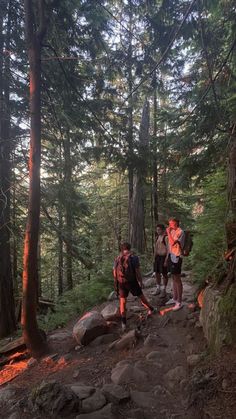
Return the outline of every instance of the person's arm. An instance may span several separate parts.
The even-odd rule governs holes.
[[[141,267],[137,267],[135,268],[136,276],[137,280],[141,288],[143,288],[143,282],[141,273],[140,268]]]
[[[114,285],[114,289],[117,295],[118,298],[119,292],[119,285],[117,276],[116,261],[114,262],[113,271]]]
[[[174,238],[172,237],[171,232],[172,228],[168,227],[167,226],[166,232],[168,237],[168,241],[171,246],[173,246],[175,243],[176,242]]]
[[[140,267],[139,259],[136,255],[135,257],[134,255],[133,260],[135,270],[136,278],[141,288],[143,287],[143,283]]]

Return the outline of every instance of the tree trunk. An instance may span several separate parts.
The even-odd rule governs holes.
[[[10,142],[10,118],[9,95],[9,85],[10,63],[9,55],[3,56],[3,46],[7,51],[9,49],[11,22],[11,1],[1,6],[0,13],[0,338],[8,335],[16,329],[15,310],[13,291],[13,283],[11,261],[10,232],[11,231],[10,222],[10,198],[11,176],[10,153],[11,149]],[[6,40],[4,44],[3,21],[7,17]],[[8,17],[4,15],[8,9]]]
[[[64,146],[65,169],[64,178],[65,179],[66,197],[65,207],[66,213],[65,212],[66,230],[67,239],[66,246],[66,271],[67,289],[69,290],[73,288],[72,262],[72,232],[73,226],[72,203],[71,201],[72,197],[72,170],[71,155],[70,138],[68,133],[66,140],[63,142]]]
[[[59,233],[58,236],[58,294],[61,295],[63,294],[63,243],[62,234]],[[59,201],[58,214],[58,218],[59,224],[58,226],[59,232],[62,232],[63,225],[62,212],[61,205]]]
[[[153,216],[153,225],[152,238],[153,250],[154,252],[155,234],[156,226],[158,222],[158,181],[157,160],[157,99],[156,78],[156,73],[155,71],[154,80],[154,86],[153,107],[153,144],[152,155],[153,159],[152,176],[152,194]]]
[[[23,268],[23,279],[22,322],[23,334],[24,340],[33,357],[38,357],[47,351],[47,345],[38,327],[36,314],[37,286],[38,250],[40,206],[40,172],[41,150],[41,44],[46,30],[44,18],[44,2],[39,0],[38,5],[40,12],[40,30],[35,33],[35,22],[32,0],[24,0],[25,20],[25,27],[29,64],[30,94],[30,146],[29,169],[29,192],[28,215],[24,245]]]
[[[133,156],[133,97],[132,92],[133,86],[132,63],[133,54],[132,39],[133,38],[132,33],[133,28],[132,27],[132,2],[133,1],[129,0],[129,42],[127,62],[128,66],[128,92],[129,96],[128,103],[128,131],[127,135],[128,147],[128,203],[128,233],[129,241],[131,238],[131,232],[132,214],[133,208],[132,210],[133,197],[134,179]]]
[[[139,165],[135,178],[133,201],[133,208],[131,228],[131,246],[141,253],[144,253],[145,249],[145,212],[146,190],[147,161],[147,153],[149,137],[149,103],[146,101],[143,108],[142,118],[140,128],[140,133],[139,138],[140,142],[139,153]]]

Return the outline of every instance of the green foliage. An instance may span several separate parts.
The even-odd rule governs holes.
[[[203,211],[196,219],[194,239],[193,238],[194,244],[191,257],[195,281],[204,282],[206,278],[210,274],[212,270],[221,260],[223,261],[222,255],[226,247],[226,242],[224,226],[226,211],[226,177],[224,169],[219,169],[215,174],[209,175],[203,183],[203,190],[202,199]]]
[[[101,275],[89,281],[85,281],[78,285],[72,290],[65,292],[62,297],[58,298],[56,305],[55,311],[49,311],[46,316],[40,316],[39,320],[39,324],[42,329],[49,331],[59,327],[64,327],[68,322],[68,321],[90,309],[95,305],[99,304],[106,300],[113,287],[113,281],[112,277],[105,279],[101,279]]]

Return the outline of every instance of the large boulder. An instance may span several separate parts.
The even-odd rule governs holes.
[[[128,391],[121,386],[117,384],[111,384],[113,383],[109,384],[105,384],[101,390],[104,395],[109,402],[116,404],[118,404],[124,401],[127,401],[130,397],[129,391]]]
[[[74,413],[79,413],[81,409],[81,402],[78,396],[69,388],[62,385],[55,381],[49,382],[43,382],[31,392],[29,399],[29,405],[35,410],[46,416],[53,417],[65,417]]]
[[[104,395],[102,394],[101,390],[97,389],[96,390],[91,396],[87,398],[82,401],[82,412],[84,413],[88,413],[93,412],[102,408],[106,403],[106,399]]]
[[[120,319],[120,314],[119,305],[115,302],[109,304],[102,310],[101,314],[104,318],[105,320],[110,321],[115,321]]]
[[[217,289],[210,286],[205,289],[203,295],[201,312],[200,313],[200,322],[203,328],[204,334],[211,348],[217,351],[225,344],[234,344],[236,341],[236,322],[235,317],[232,313],[235,306],[236,294],[236,285],[234,284],[224,293],[222,293]]]
[[[92,341],[99,336],[107,333],[109,328],[104,318],[99,312],[95,311],[91,311],[86,313],[83,317],[78,320],[73,329],[73,335],[77,342],[81,345],[88,345]]]

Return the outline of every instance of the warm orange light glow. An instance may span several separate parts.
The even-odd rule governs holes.
[[[203,291],[202,289],[198,295],[198,298],[197,298],[199,306],[200,306],[201,309],[203,305],[203,298],[205,289],[203,289]]]
[[[25,361],[20,361],[11,365],[8,365],[4,367],[1,371],[0,378],[0,386],[12,380],[17,376],[22,373],[27,369],[28,360],[23,360]]]
[[[161,310],[160,311],[160,315],[163,316],[168,312],[172,311],[174,307],[175,306],[171,307],[165,308]]]

